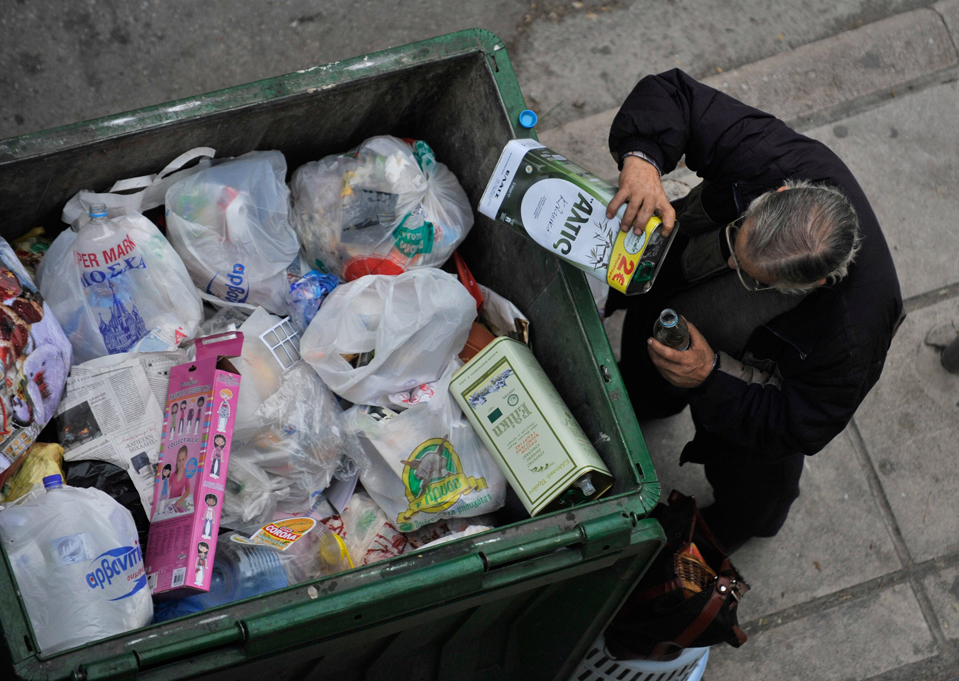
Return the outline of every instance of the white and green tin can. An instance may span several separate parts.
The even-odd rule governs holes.
[[[455,374],[450,386],[452,394],[487,448],[493,455],[507,479],[531,515],[556,510],[599,497],[612,486],[613,479],[609,471],[528,347],[508,337],[500,337],[486,347]]]

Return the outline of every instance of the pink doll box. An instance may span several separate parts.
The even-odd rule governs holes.
[[[149,585],[154,595],[162,598],[178,598],[210,590],[210,586],[241,377],[226,358],[241,355],[243,341],[243,333],[229,332],[195,340],[196,360],[171,368],[162,440],[145,562]]]

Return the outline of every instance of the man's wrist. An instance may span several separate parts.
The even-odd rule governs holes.
[[[662,176],[662,171],[657,162],[649,155],[641,151],[630,151],[623,153],[621,161],[625,162],[626,157],[636,157],[650,164],[656,169],[660,176]]]

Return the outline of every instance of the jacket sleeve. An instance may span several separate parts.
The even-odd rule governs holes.
[[[707,431],[735,445],[761,454],[764,459],[773,460],[800,453],[811,455],[818,453],[845,428],[874,380],[866,372],[842,365],[813,367],[801,375],[783,379],[745,364],[721,352],[719,367],[703,384],[689,392],[689,403],[697,423]]]
[[[661,74],[644,77],[634,88],[614,118],[609,135],[609,149],[622,168],[622,155],[629,151],[642,151],[656,160],[664,174],[673,170],[682,156],[686,154],[686,165],[706,180],[714,180],[735,170],[740,179],[749,179],[750,170],[758,176],[771,159],[749,159],[751,155],[766,136],[773,132],[788,130],[786,125],[770,114],[758,110],[695,80],[678,68]]]

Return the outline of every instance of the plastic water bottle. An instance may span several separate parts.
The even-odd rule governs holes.
[[[286,587],[288,583],[287,575],[280,558],[280,552],[271,548],[259,546],[243,546],[224,537],[218,542],[209,592],[171,601],[156,603],[154,622],[161,622]]]
[[[673,309],[664,309],[654,325],[653,332],[653,337],[661,343],[669,347],[684,351],[690,347],[690,336],[686,322]]]
[[[148,625],[152,620],[153,609],[136,528],[131,513],[105,493],[94,488],[84,489],[64,486],[60,474],[43,478],[45,493],[28,495],[0,512],[0,537],[12,565],[19,589],[31,621],[41,652],[50,654]]]

